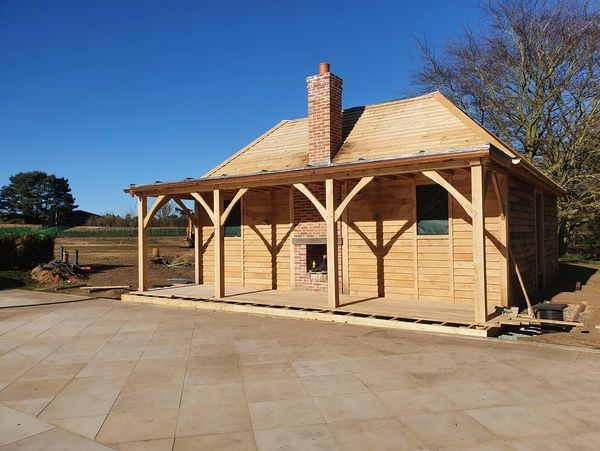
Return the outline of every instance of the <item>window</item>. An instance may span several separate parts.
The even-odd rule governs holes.
[[[435,185],[417,185],[417,235],[448,235],[448,193],[444,188],[437,184]]]
[[[232,210],[226,221],[224,225],[224,237],[241,237],[241,200],[237,202],[237,203]],[[231,200],[224,200],[224,211],[231,202]]]

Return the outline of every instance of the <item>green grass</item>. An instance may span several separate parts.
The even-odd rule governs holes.
[[[9,271],[0,271],[0,290],[7,289],[13,289],[17,288],[22,289],[33,289],[37,288],[41,285],[30,277],[32,276],[29,271],[24,271],[13,270]]]

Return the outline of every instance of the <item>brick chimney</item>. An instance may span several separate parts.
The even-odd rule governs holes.
[[[330,164],[339,149],[342,139],[342,79],[330,72],[330,65],[322,62],[319,67],[319,74],[307,78],[308,101],[309,155],[309,164],[314,166]]]

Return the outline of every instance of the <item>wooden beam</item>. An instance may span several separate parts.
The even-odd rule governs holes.
[[[485,220],[484,203],[485,203],[483,190],[484,186],[484,167],[480,164],[471,166],[472,218],[473,243],[474,291],[474,299],[475,321],[479,323],[483,323],[487,321],[487,296],[486,273],[485,236]]]
[[[198,203],[194,201],[194,213],[195,221],[193,222],[194,226],[194,280],[195,284],[202,284],[202,274],[201,272],[202,268],[201,264],[203,256],[201,256],[201,251],[200,222],[200,208]]]
[[[325,216],[327,231],[327,260],[328,282],[328,307],[334,309],[339,307],[338,261],[338,245],[337,232],[335,214],[336,216],[334,179],[327,179],[325,183],[326,191],[326,207]]]
[[[138,291],[147,291],[148,287],[148,249],[147,230],[144,226],[144,222],[147,214],[147,197],[139,197],[138,200]]]
[[[192,225],[197,226],[198,222],[197,221],[197,216],[195,212],[190,211],[180,199],[174,198],[174,201],[180,208],[192,223]],[[196,206],[196,201],[195,204]]]
[[[500,289],[501,299],[501,305],[508,306],[510,299],[510,282],[509,273],[510,275],[509,237],[507,211],[508,205],[506,204],[507,198],[506,194],[507,184],[506,176],[503,176],[504,183],[501,184],[495,171],[489,171],[491,174],[491,179],[497,202],[499,211],[500,243],[505,247],[500,249],[503,260],[501,267],[500,276],[501,285]],[[504,191],[505,195],[502,194]]]
[[[336,221],[340,219],[340,217],[345,210],[352,199],[369,183],[374,179],[374,176],[362,177],[359,182],[355,186],[345,197],[338,207],[336,208],[335,213],[335,219]]]
[[[299,175],[291,174],[285,178],[272,179],[268,177],[260,180],[228,180],[227,178],[194,182],[194,185],[182,186],[158,186],[144,191],[144,194],[149,196],[158,194],[177,195],[187,195],[193,192],[210,192],[217,187],[222,190],[233,190],[243,188],[253,188],[275,186],[324,182],[327,177],[337,180],[348,180],[367,176],[406,175],[424,170],[439,170],[461,168],[468,168],[470,164],[468,160],[454,160],[456,161],[435,162],[416,164],[409,164],[383,168],[352,170],[345,168],[340,168],[335,174],[322,175],[318,174],[306,175]]]
[[[326,209],[306,186],[302,183],[296,183],[292,185],[306,196],[313,204],[319,212],[325,221],[327,214]],[[333,179],[328,179],[329,181]],[[327,185],[327,180],[326,182]]]
[[[289,201],[289,224],[292,229],[292,233],[289,238],[289,248],[290,256],[289,260],[290,268],[290,286],[293,291],[295,288],[295,251],[294,238],[295,234],[293,230],[295,229],[295,214],[294,210],[295,208],[294,199],[295,189],[290,186],[288,195]]]
[[[241,188],[243,189],[239,189],[221,216],[221,225],[224,225],[228,217],[235,206],[240,199],[248,192],[248,188]]]
[[[224,268],[225,270],[224,259],[224,241],[223,226],[220,220],[222,213],[222,200],[221,191],[217,189],[213,191],[213,211],[214,239],[214,255],[215,273],[214,277],[215,283],[215,298],[218,299],[224,296],[225,289]]]
[[[473,210],[472,204],[450,183],[445,179],[442,175],[435,171],[421,171],[422,174],[438,184],[447,190],[457,201],[460,204],[470,217],[473,217],[472,208]]]
[[[152,206],[150,210],[147,214],[144,219],[143,228],[147,228],[149,223],[154,216],[158,211],[161,208],[171,199],[165,195],[159,195],[156,199]]]
[[[511,250],[509,250],[510,257],[515,268],[515,271],[522,291],[527,304],[528,312],[528,316],[534,317],[534,312],[527,291],[519,266]]]
[[[200,193],[194,192],[190,192],[191,196],[196,200],[197,200],[207,213],[214,225],[214,221],[215,215],[213,210],[208,204],[204,198]]]
[[[349,243],[348,238],[349,234],[348,219],[348,207],[343,212],[341,217],[342,223],[341,222],[342,232],[342,263],[341,267],[342,275],[342,294],[349,294],[350,290],[349,267]],[[346,198],[348,193],[348,182],[342,182],[341,193],[343,198]]]
[[[503,219],[506,215],[505,206],[503,201],[503,197],[501,194],[499,182],[497,178],[496,172],[492,172],[491,177],[493,186],[497,200],[499,209],[499,213]]]

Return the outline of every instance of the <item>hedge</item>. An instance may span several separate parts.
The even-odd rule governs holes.
[[[9,270],[14,269],[29,270],[39,264],[46,263],[52,260],[54,255],[54,236],[50,235],[42,236],[44,235],[33,233],[19,236],[15,235],[0,235],[0,270]]]

